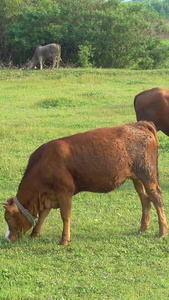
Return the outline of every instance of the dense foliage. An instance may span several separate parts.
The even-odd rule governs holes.
[[[1,32],[0,43],[0,51],[1,61],[9,63],[10,60],[16,65],[23,65],[32,56],[31,49],[38,44],[45,44],[53,42],[59,43],[62,47],[62,65],[69,65],[86,67],[91,66],[95,67],[148,69],[161,67],[169,52],[168,45],[163,43],[159,34],[165,30],[164,23],[157,12],[148,9],[144,3],[134,2],[124,2],[120,0],[110,0],[106,1],[102,0],[27,0],[1,0],[0,5],[0,11],[1,21],[0,28]]]
[[[154,9],[156,11],[162,16],[168,19],[169,19],[169,1],[167,0],[131,0],[134,2],[138,1],[139,2],[145,2],[147,7],[147,8],[152,9]]]

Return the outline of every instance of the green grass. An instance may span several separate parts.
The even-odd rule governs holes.
[[[131,182],[127,181],[121,188],[109,194],[80,193],[74,197],[71,224],[71,241],[68,247],[59,246],[62,229],[62,224],[59,211],[52,210],[45,223],[40,237],[34,240],[30,239],[28,233],[20,240],[13,244],[7,242],[4,238],[6,231],[6,225],[3,217],[4,209],[0,207],[1,220],[0,237],[0,299],[45,299],[80,299],[103,300],[107,299],[122,300],[141,299],[152,300],[169,299],[169,293],[168,285],[169,279],[169,238],[159,239],[157,216],[154,207],[152,207],[150,228],[145,235],[137,235],[141,217],[141,205]],[[168,88],[169,71],[165,70],[148,71],[108,70],[60,69],[58,70],[28,71],[16,70],[0,70],[0,105],[1,109],[0,130],[0,190],[1,202],[15,195],[27,163],[30,154],[40,145],[49,140],[99,127],[110,126],[136,121],[133,105],[134,96],[143,90],[158,86]],[[163,192],[164,204],[167,218],[169,221],[169,138],[162,133],[158,133],[160,146],[159,153],[159,159],[160,181]]]

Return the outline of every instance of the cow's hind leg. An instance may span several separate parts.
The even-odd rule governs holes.
[[[57,61],[56,57],[53,57],[53,64],[52,68],[54,69],[56,65]]]
[[[31,232],[31,237],[38,237],[40,233],[43,223],[49,213],[51,209],[52,208],[48,208],[46,209],[45,209],[39,213],[39,217],[37,223],[33,229],[32,234]]]
[[[163,201],[162,196],[161,189],[159,185],[155,183],[145,181],[144,184],[146,191],[150,199],[153,203],[156,209],[158,215],[159,227],[159,235],[160,237],[168,235],[167,234],[167,223],[165,214],[163,205]]]
[[[151,206],[150,202],[154,202],[153,203],[156,209],[158,215],[159,227],[159,235],[160,237],[168,235],[167,234],[167,223],[164,210],[162,197],[161,190],[159,186],[156,182],[148,181],[133,180],[135,188],[139,195],[141,200],[142,206],[142,216],[140,232],[145,232],[148,227],[149,227]]]
[[[142,213],[141,226],[139,230],[139,232],[140,232],[144,233],[149,227],[150,219],[151,205],[150,200],[145,190],[143,183],[139,180],[133,180],[134,186],[140,198],[142,206]]]

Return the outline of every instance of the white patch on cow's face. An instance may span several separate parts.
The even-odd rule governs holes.
[[[9,236],[10,232],[8,224],[7,225],[7,231],[5,236],[6,240],[8,240],[10,242]]]

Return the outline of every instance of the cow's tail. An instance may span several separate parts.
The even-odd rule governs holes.
[[[158,88],[154,88],[151,90],[145,90],[137,94],[134,99],[134,107],[136,110],[136,102],[137,98],[143,95],[147,95],[147,94],[151,95],[153,93],[158,93],[156,92],[160,89]]]
[[[156,146],[156,173],[157,179],[156,177],[158,185],[158,189],[161,190],[159,183],[159,178],[158,163],[158,150],[159,146],[157,132],[156,128],[153,122],[144,121],[140,121],[136,124],[138,124],[149,130],[153,136],[155,140]]]
[[[145,113],[142,109],[140,110],[137,109],[137,104],[136,103],[137,99],[140,95],[141,94],[143,93],[140,93],[136,95],[134,99],[134,107],[136,115],[136,117],[137,121],[146,120],[144,117]]]
[[[145,123],[148,130],[153,134],[155,139],[158,145],[158,140],[157,131],[156,127],[153,122],[144,121],[143,123]]]
[[[137,97],[139,94],[135,96],[134,101],[134,109],[136,106],[136,101]]]
[[[159,175],[158,160],[158,154],[159,146],[157,132],[156,128],[153,122],[147,122],[147,126],[148,130],[152,133],[155,139],[157,144],[156,157],[156,177],[158,185],[158,187],[157,187],[160,193],[161,193],[161,189],[159,181]]]
[[[143,91],[141,92],[135,96],[134,101],[134,107],[136,110],[136,102],[137,98],[147,92],[148,91]]]

